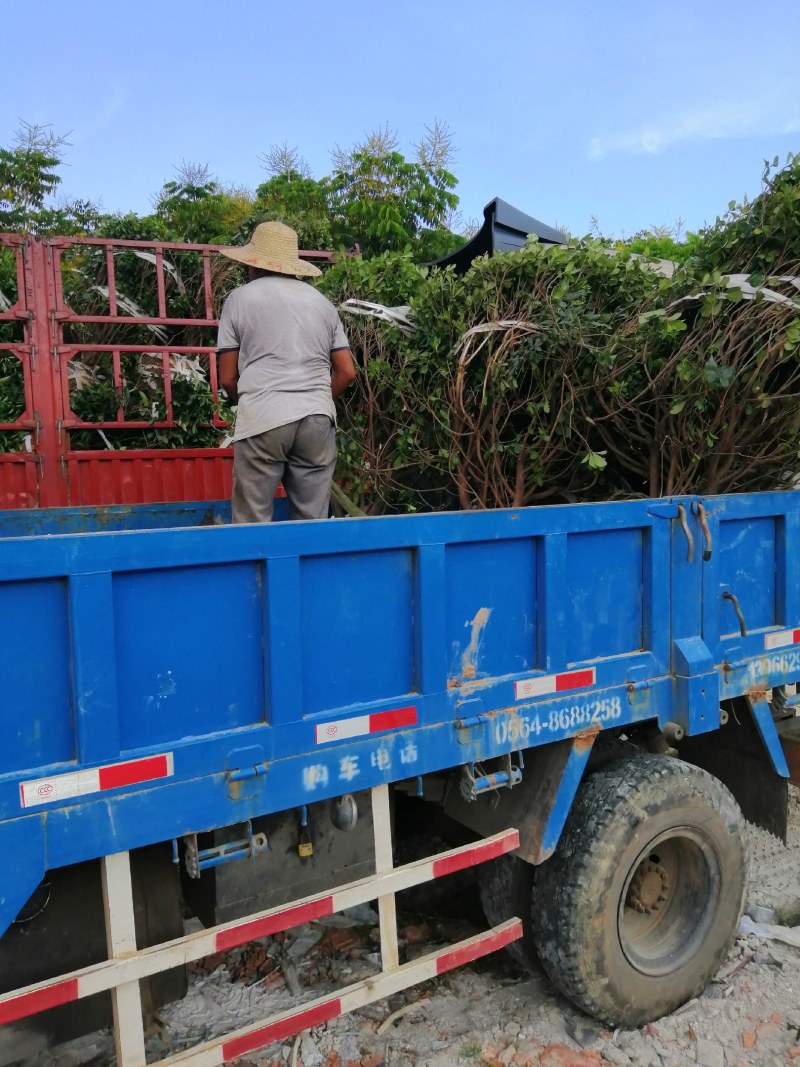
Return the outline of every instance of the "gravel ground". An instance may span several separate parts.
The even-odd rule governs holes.
[[[695,1063],[709,1067],[800,1064],[800,947],[743,931],[724,966],[703,995],[670,1015],[638,1030],[610,1032],[569,1006],[542,973],[523,973],[502,953],[309,1031],[302,1036],[239,1060],[239,1067],[471,1067],[578,1067],[608,1064],[639,1067],[680,1067]],[[148,1038],[148,1061],[157,1060],[194,1044],[378,972],[376,914],[366,907],[349,918],[337,916],[193,965],[186,1000],[164,1007]],[[773,909],[778,927],[766,932],[800,939],[800,927],[792,932],[786,924],[800,923],[800,801],[793,793],[788,846],[751,826],[749,906]],[[433,946],[465,937],[481,928],[472,892],[452,891],[439,899],[407,897],[400,901],[401,942],[405,960],[429,952]],[[102,1033],[19,1060],[28,1067],[110,1067],[113,1061],[110,1035]]]

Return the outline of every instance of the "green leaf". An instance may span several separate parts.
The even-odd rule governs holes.
[[[601,452],[590,451],[582,458],[581,463],[586,464],[590,470],[603,470],[607,467],[606,452],[605,450]]]

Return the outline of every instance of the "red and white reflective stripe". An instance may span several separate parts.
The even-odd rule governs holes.
[[[448,852],[430,861],[432,869],[430,878],[435,879],[496,858],[519,847],[519,832],[513,828],[494,836]]]
[[[436,974],[440,975],[450,970],[467,964],[485,955],[501,949],[522,936],[522,922],[515,918],[476,937],[466,940],[453,948],[436,955]]]
[[[17,992],[0,994],[0,1024],[18,1020],[55,1006],[111,989],[126,982],[136,981],[212,954],[237,947],[255,939],[288,929],[369,901],[386,894],[398,892],[490,860],[519,848],[519,832],[510,828],[491,837],[453,849],[434,858],[416,861],[383,874],[352,883],[325,895],[316,896],[220,926],[215,929],[199,931],[160,946],[144,949],[129,958],[105,961]]]
[[[170,777],[174,774],[173,753],[167,753],[134,760],[24,782],[20,784],[20,807],[28,808],[56,801],[74,798],[125,786],[140,784]]]
[[[765,635],[765,648],[769,650],[777,648],[789,646],[800,643],[800,628],[771,633]]]
[[[583,669],[532,678],[516,682],[514,687],[516,700],[520,700],[532,697],[555,694],[572,690],[594,686],[596,679],[596,673],[595,668]]]
[[[350,1012],[412,985],[431,980],[456,967],[466,964],[504,947],[522,936],[522,923],[515,917],[492,929],[464,941],[453,948],[436,952],[348,987],[332,996],[320,998],[298,1010],[283,1013],[266,1023],[246,1027],[231,1035],[176,1055],[160,1062],[160,1067],[174,1067],[191,1063],[195,1067],[221,1067],[229,1061],[256,1051],[276,1041],[283,1040],[311,1027]]]
[[[418,720],[416,705],[402,708],[320,724],[315,727],[315,737],[317,745],[350,738],[368,735],[374,733],[416,725]]]
[[[225,951],[257,938],[263,937],[331,915],[337,910],[334,906],[334,895],[327,895],[296,905],[274,911],[266,915],[237,924],[229,925],[214,936],[213,952]]]
[[[78,1000],[82,994],[79,991],[79,981],[76,977],[56,982],[43,988],[14,996],[0,1003],[0,1026],[49,1009]]]
[[[224,1064],[245,1054],[253,1052],[274,1042],[283,1040],[311,1027],[327,1022],[344,1014],[341,998],[337,996],[329,999],[318,1000],[310,1007],[291,1014],[286,1014],[265,1025],[253,1029],[240,1031],[237,1036],[227,1040],[220,1048],[207,1050],[217,1054],[213,1059],[203,1060],[203,1064],[213,1065]]]
[[[230,949],[253,939],[262,937],[336,913],[384,895],[397,892],[465,869],[515,850],[519,844],[519,832],[512,828],[489,838],[450,851],[430,860],[422,860],[371,879],[369,885],[358,883],[322,896],[272,911],[256,918],[228,924],[215,935],[214,952]]]

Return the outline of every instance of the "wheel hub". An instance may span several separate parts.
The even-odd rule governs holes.
[[[634,910],[642,914],[651,914],[659,909],[666,900],[669,886],[667,871],[661,863],[649,859],[640,864],[631,881],[627,895],[626,904]]]

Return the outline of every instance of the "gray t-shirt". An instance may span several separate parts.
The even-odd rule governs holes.
[[[241,440],[311,415],[325,414],[335,422],[335,408],[331,390],[331,350],[350,347],[335,306],[307,282],[287,276],[270,275],[258,278],[230,293],[223,306],[218,330],[217,351],[238,349],[239,397],[234,439]]]

